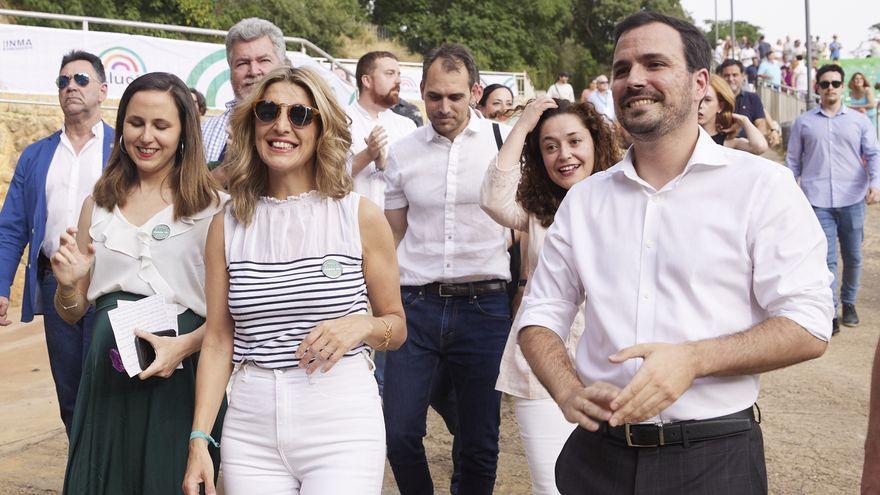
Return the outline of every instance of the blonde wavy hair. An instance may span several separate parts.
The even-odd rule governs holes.
[[[739,132],[739,127],[734,125],[733,115],[735,108],[735,96],[732,90],[726,81],[721,77],[713,73],[710,77],[710,83],[716,94],[719,108],[719,112],[716,118],[716,132],[724,132],[726,139],[733,139]]]
[[[344,110],[336,101],[331,89],[319,74],[307,68],[294,68],[284,67],[272,71],[263,78],[250,96],[236,105],[230,120],[232,142],[225,163],[228,170],[228,191],[231,197],[233,216],[244,225],[250,224],[258,199],[267,194],[269,182],[267,169],[256,149],[255,136],[256,119],[252,109],[254,103],[261,100],[270,86],[277,83],[287,82],[303,89],[310,97],[319,113],[312,122],[319,127],[314,159],[317,190],[321,196],[340,199],[352,191],[352,180],[346,169],[346,158],[351,145],[350,120]]]

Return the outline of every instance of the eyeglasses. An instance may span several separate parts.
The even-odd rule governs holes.
[[[610,82],[607,80],[598,80],[597,83],[600,84],[607,84]]]
[[[90,78],[89,74],[85,73],[77,73],[72,76],[64,75],[60,75],[56,80],[56,84],[59,90],[63,90],[69,85],[72,79],[79,87],[86,87],[90,82]]]
[[[283,108],[288,107],[288,118],[291,124],[297,128],[302,128],[308,126],[312,121],[314,117],[320,114],[318,110],[302,104],[279,104],[269,100],[262,100],[254,103],[253,108],[254,114],[259,121],[266,123],[272,123],[277,119]]]
[[[836,89],[836,88],[840,88],[844,82],[837,80],[834,81],[824,81],[817,83],[820,88],[824,90],[826,90],[831,86]]]

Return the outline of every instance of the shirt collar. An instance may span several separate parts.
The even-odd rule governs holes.
[[[838,116],[836,115],[845,114],[849,112],[848,107],[842,103],[837,113],[833,115],[830,115],[824,112],[821,106],[817,106],[813,111],[815,114],[820,115],[831,118]]]
[[[474,133],[479,132],[481,125],[481,119],[473,108],[469,108],[469,121],[466,127],[461,133]],[[426,128],[425,134],[426,142],[430,142],[440,136],[434,128],[432,123],[428,119],[428,125],[423,126]]]
[[[91,129],[92,134],[96,137],[103,137],[103,125],[104,123],[102,119],[99,119],[93,126]],[[62,123],[61,131],[62,135],[67,136],[66,127],[66,123]]]
[[[702,166],[717,167],[727,165],[728,161],[725,152],[724,147],[716,144],[705,130],[698,126],[699,135],[695,148],[682,173],[679,177],[686,175],[689,170],[695,166]],[[637,174],[632,160],[633,156],[633,147],[631,146],[627,151],[623,159],[611,168],[608,172],[615,173],[622,173],[629,179],[645,186],[652,187]]]
[[[226,102],[225,106],[227,110],[231,110],[238,102],[237,99],[233,99],[227,102]]]

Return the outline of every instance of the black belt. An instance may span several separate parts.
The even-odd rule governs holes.
[[[609,427],[607,423],[602,424],[606,434],[612,437],[625,442],[629,447],[656,447],[681,444],[688,448],[689,443],[710,440],[730,436],[750,430],[755,422],[755,417],[751,407],[745,410],[725,416],[702,420],[684,421],[665,424],[628,424],[616,427]]]
[[[502,280],[491,280],[485,281],[465,283],[433,283],[427,284],[422,287],[424,291],[428,294],[436,295],[440,297],[473,297],[477,295],[493,293],[506,292],[507,286],[507,282]]]

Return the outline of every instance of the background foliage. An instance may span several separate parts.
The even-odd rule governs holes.
[[[332,54],[347,53],[346,44],[366,31],[372,30],[395,39],[417,55],[443,42],[454,41],[470,47],[482,70],[527,71],[538,88],[547,88],[561,69],[573,72],[573,85],[580,90],[590,79],[609,68],[612,54],[614,25],[624,17],[641,9],[651,9],[689,19],[677,0],[250,0],[3,0],[18,9],[133,20],[220,29],[226,29],[243,17],[256,16],[272,20],[288,35],[308,38]],[[93,25],[89,29],[118,31],[158,36],[195,38],[190,35]],[[16,18],[16,22],[71,28],[79,28],[77,24]]]

